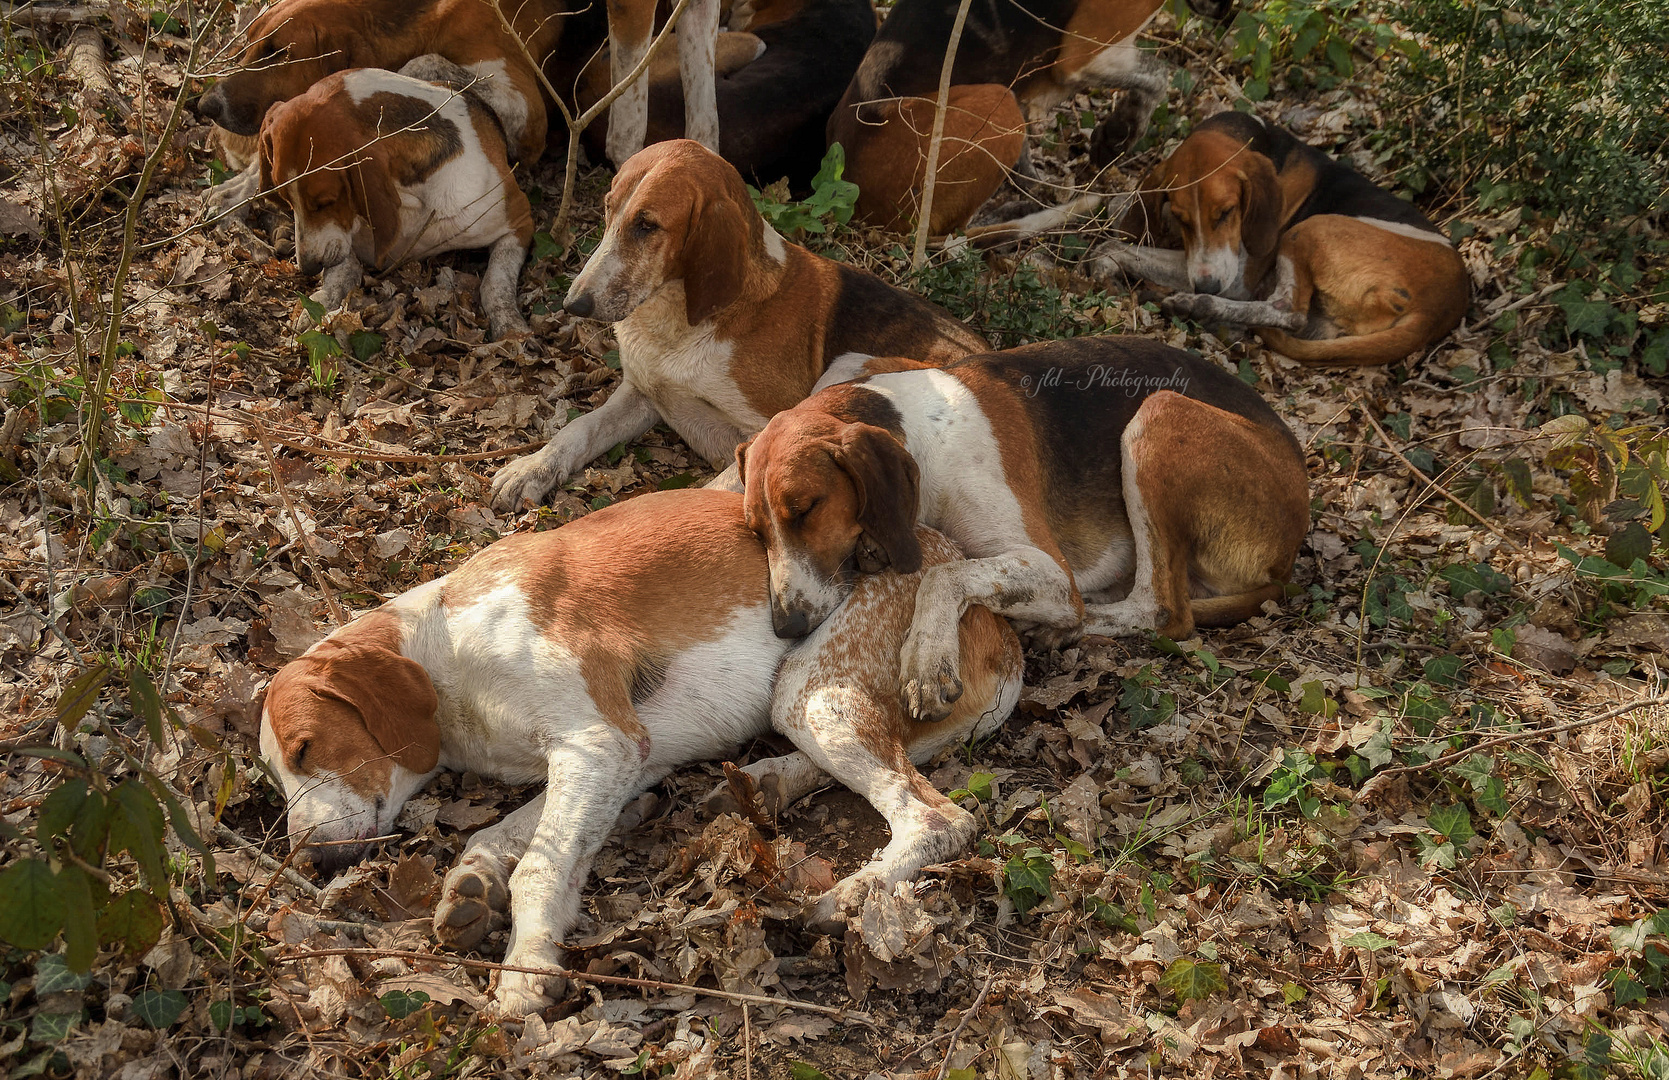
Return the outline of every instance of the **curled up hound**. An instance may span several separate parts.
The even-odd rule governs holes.
[[[412,60],[399,74],[367,67],[328,75],[299,96],[272,106],[262,124],[259,142],[262,188],[293,209],[297,260],[303,273],[323,273],[323,282],[312,298],[329,310],[337,308],[360,283],[364,266],[383,271],[402,261],[459,249],[490,248],[489,262],[480,284],[481,303],[493,338],[529,331],[516,304],[517,282],[533,232],[529,202],[511,174],[504,131],[497,114],[473,92],[470,73],[433,54]]]
[[[1459,324],[1469,304],[1469,274],[1450,240],[1416,208],[1277,127],[1246,114],[1228,110],[1201,123],[1141,185],[1141,193],[1120,228],[1143,244],[1179,244],[1181,249],[1110,242],[1096,252],[1101,272],[1119,270],[1176,291],[1161,303],[1166,312],[1203,321],[1253,327],[1272,348],[1298,361],[1325,364],[1368,365],[1394,362],[1436,344]]]
[[[847,607],[794,648],[771,631],[764,550],[744,525],[738,494],[697,490],[649,494],[588,515],[559,529],[511,536],[483,550],[452,573],[406,592],[330,635],[273,677],[262,711],[261,750],[284,785],[292,840],[350,841],[321,848],[321,865],[337,869],[360,858],[368,845],[350,843],[388,833],[405,802],[440,769],[467,770],[514,783],[548,782],[543,795],[471,838],[459,863],[446,876],[433,922],[443,942],[470,949],[509,913],[508,965],[535,968],[561,965],[591,863],[627,801],[684,762],[718,757],[772,728],[791,739],[796,752],[747,766],[762,788],[791,801],[834,777],[868,799],[888,820],[892,840],[879,855],[816,901],[807,916],[824,927],[860,906],[871,888],[887,888],[961,851],[977,830],[973,817],[932,788],[913,765],[1002,724],[1018,699],[1023,672],[1018,640],[1004,622],[983,609],[970,608],[960,620],[963,697],[945,721],[925,724],[907,719],[898,698],[897,659],[922,575],[878,575],[859,585]],[[541,975],[505,971],[496,989],[496,1012],[516,1018],[540,1009],[562,993],[559,984]],[[927,529],[913,534],[925,569],[958,557],[954,545]]]
[[[1147,339],[1110,337],[1052,342],[971,357],[938,371],[894,359],[873,361],[869,377],[823,389],[798,407],[778,414],[738,455],[745,486],[746,520],[767,548],[773,621],[779,635],[804,635],[835,610],[857,575],[888,567],[903,573],[920,568],[915,525],[939,528],[962,548],[968,560],[926,569],[899,662],[910,714],[924,718],[946,715],[966,690],[959,672],[957,619],[976,603],[1006,616],[1047,646],[1087,633],[1119,637],[1153,629],[1174,638],[1247,618],[1281,595],[1310,522],[1305,463],[1298,444],[1274,411],[1247,384],[1208,361]]]
[[[963,228],[1015,170],[1024,170],[1028,122],[1039,123],[1072,95],[1099,86],[1121,89],[1124,96],[1092,136],[1092,157],[1103,165],[1140,138],[1171,80],[1171,69],[1137,46],[1137,36],[1162,7],[1162,0],[982,0],[969,7],[951,75],[929,232],[937,236]],[[843,144],[847,160],[846,177],[860,186],[856,214],[871,225],[906,231],[919,219],[941,73],[959,6],[956,0],[899,0],[887,17],[828,122],[826,140]],[[1032,222],[988,226],[1004,239],[1059,226],[1074,215],[1091,212],[1095,200],[1085,196],[1068,205],[1028,215]],[[1220,20],[1233,10],[1233,0],[1190,0],[1191,9]]]
[[[989,347],[986,342],[940,307],[868,273],[786,242],[758,213],[737,170],[716,154],[686,139],[648,146],[617,174],[605,199],[605,234],[566,294],[568,313],[615,324],[623,379],[604,404],[561,428],[544,448],[501,467],[493,480],[493,503],[503,511],[537,501],[618,442],[629,442],[663,420],[696,452],[720,470],[733,461],[735,444],[762,428],[769,417],[804,400],[834,361],[846,354],[905,355],[938,365]]]

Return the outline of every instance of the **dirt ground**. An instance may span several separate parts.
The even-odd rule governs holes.
[[[114,31],[111,76],[127,116],[62,70],[22,78],[16,56],[63,49],[67,25],[13,28],[11,104],[0,103],[0,386],[8,404],[0,434],[0,719],[7,746],[0,815],[27,833],[59,765],[11,751],[48,738],[63,687],[92,663],[145,664],[188,726],[149,753],[216,843],[215,876],[177,850],[172,925],[141,955],[110,942],[80,986],[33,952],[0,953],[0,1064],[13,1075],[240,1078],[291,1076],[1065,1077],[1669,1075],[1652,915],[1669,899],[1669,716],[1661,697],[1669,618],[1661,597],[1628,611],[1572,566],[1607,545],[1572,512],[1569,474],[1547,464],[1557,415],[1661,425],[1665,382],[1547,345],[1554,279],[1519,272],[1520,222],[1509,209],[1430,205],[1476,226],[1459,244],[1475,285],[1467,322],[1429,355],[1385,369],[1326,372],[1168,318],[1120,284],[1082,276],[1083,234],[992,257],[981,281],[1033,284],[1009,296],[1052,335],[1135,332],[1194,349],[1257,382],[1308,452],[1315,523],[1280,611],[1188,640],[1093,640],[1029,659],[1023,703],[998,734],[925,770],[984,822],[977,850],[870,904],[842,939],[803,931],[799,903],[886,842],[879,817],[850,792],[823,790],[769,823],[695,809],[722,776],[717,762],[688,768],[634,802],[597,862],[571,966],[658,986],[578,985],[562,1006],[520,1028],[482,1019],[491,972],[439,954],[427,925],[440,879],[470,834],[530,796],[473,775],[443,775],[405,808],[402,837],[335,882],[287,866],[279,795],[257,765],[258,699],[270,674],[349,614],[445,572],[500,535],[554,526],[614,501],[706,480],[712,472],[663,427],[608,456],[538,511],[501,517],[488,506],[491,473],[518,447],[605,401],[620,376],[608,328],[561,315],[560,298],[583,259],[542,237],[521,280],[533,341],[487,344],[474,293],[484,255],[452,255],[385,274],[309,339],[291,325],[311,284],[271,249],[278,217],[257,213],[248,228],[197,228],[215,151],[189,111],[154,173],[139,217],[104,457],[90,486],[73,476],[86,417],[74,326],[110,299],[126,197],[184,82],[188,43],[177,28]],[[1259,105],[1312,143],[1349,157],[1383,118],[1372,67],[1350,85]],[[1108,108],[1100,93],[1065,105],[1038,158],[1044,177],[1126,191],[1165,151],[1166,135],[1094,178],[1077,115]],[[1160,23],[1162,54],[1198,77],[1168,110],[1197,118],[1233,102],[1237,83],[1224,46]],[[107,724],[56,738],[114,771],[144,725],[101,702]],[[816,246],[901,279],[901,238],[844,229]],[[549,229],[562,179],[549,159],[527,176],[539,229]],[[578,231],[595,230],[607,173],[590,169],[579,183]],[[183,991],[185,1009],[158,1028],[134,1004],[146,991]],[[812,1003],[824,1010],[713,997],[689,987]],[[778,751],[738,747],[737,763]],[[501,956],[501,932],[475,958]]]

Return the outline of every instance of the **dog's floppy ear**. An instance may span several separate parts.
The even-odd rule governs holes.
[[[1272,161],[1262,154],[1247,150],[1236,164],[1241,184],[1240,208],[1241,212],[1241,237],[1250,262],[1259,268],[1258,279],[1272,261],[1279,242],[1283,216],[1283,197]],[[1248,271],[1246,281],[1250,285],[1256,278]]]
[[[731,192],[722,190],[698,202],[686,235],[680,258],[680,270],[684,283],[686,319],[690,326],[696,326],[720,309],[728,306],[739,297],[745,272],[746,249],[749,238],[749,223]]]
[[[745,484],[746,468],[745,463],[747,452],[757,437],[757,434],[737,445],[735,452],[735,457],[737,468],[737,479]]]
[[[359,161],[351,168],[348,186],[357,212],[369,222],[373,231],[375,265],[377,269],[386,270],[388,258],[400,236],[400,197],[385,156],[381,154],[372,155],[362,152]]]
[[[1160,244],[1168,240],[1174,232],[1166,210],[1173,181],[1168,159],[1154,168],[1141,180],[1136,193],[1137,197],[1119,223],[1118,230],[1134,238],[1134,242]]]
[[[349,644],[331,648],[323,657],[323,674],[318,691],[348,703],[359,712],[370,735],[393,761],[412,772],[426,773],[437,767],[441,737],[436,719],[438,697],[432,682],[421,665],[390,649],[377,646]]]
[[[263,124],[258,137],[259,185],[258,194],[272,194],[274,170],[273,164],[276,151],[276,143],[273,124],[269,121]]]
[[[850,476],[857,490],[859,507],[856,520],[864,534],[859,543],[860,569],[870,572],[888,567],[901,574],[915,573],[921,569],[922,551],[916,536],[919,495],[919,467],[901,443],[885,429],[865,424],[854,424],[845,429],[834,458]]]

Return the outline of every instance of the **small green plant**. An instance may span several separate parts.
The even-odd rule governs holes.
[[[993,272],[980,251],[964,247],[949,258],[929,261],[908,281],[909,286],[971,325],[1000,349],[1042,340],[1074,337],[1108,330],[1107,313],[1118,307],[1104,292],[1071,293],[1045,282],[1035,266],[1022,260],[1008,272]]]
[[[1162,675],[1150,664],[1144,666],[1133,676],[1123,679],[1118,707],[1125,712],[1132,730],[1140,730],[1162,724],[1174,715],[1177,707],[1176,695],[1172,692],[1158,690]]]
[[[1010,900],[1019,914],[1024,915],[1039,904],[1051,898],[1052,894],[1051,884],[1055,868],[1050,854],[1039,847],[1028,847],[1010,857],[1004,867],[1004,893]]]
[[[749,187],[755,206],[770,226],[789,239],[798,239],[808,234],[821,235],[850,222],[859,192],[857,185],[843,179],[845,161],[843,147],[836,142],[829,147],[812,182],[812,194],[804,200],[792,202],[786,179],[770,185],[763,191]]]
[[[1331,90],[1356,72],[1355,50],[1360,49],[1375,57],[1392,47],[1410,48],[1414,43],[1397,37],[1393,28],[1379,18],[1370,0],[1272,0],[1260,5],[1243,5],[1230,28],[1233,58],[1247,62],[1248,74],[1242,92],[1249,101],[1262,101],[1270,96],[1272,79],[1279,73],[1290,86],[1314,85],[1318,90]]]
[[[1282,762],[1272,775],[1263,797],[1263,808],[1271,811],[1293,802],[1305,818],[1314,818],[1319,811],[1321,802],[1310,790],[1314,782],[1326,779],[1326,770],[1306,751],[1288,748],[1282,751]]]
[[[1420,850],[1419,855],[1423,866],[1454,869],[1465,852],[1467,844],[1475,835],[1470,813],[1464,804],[1455,803],[1432,808],[1427,818],[1429,830],[1416,835]]]
[[[1596,425],[1573,413],[1545,423],[1539,431],[1552,438],[1546,464],[1567,472],[1573,510],[1587,530],[1607,535],[1602,557],[1586,556],[1559,544],[1559,553],[1574,566],[1579,577],[1596,584],[1599,603],[1595,615],[1600,621],[1612,614],[1649,607],[1669,594],[1669,436],[1669,429],[1644,425],[1624,426]]]

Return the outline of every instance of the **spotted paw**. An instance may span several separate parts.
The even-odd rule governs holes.
[[[809,906],[804,917],[804,925],[814,933],[829,934],[841,934],[851,918],[860,914],[871,891],[881,884],[875,877],[860,872],[843,879]]]
[[[957,675],[958,661],[955,637],[951,641],[952,648],[949,652],[929,647],[916,633],[910,633],[901,652],[902,696],[908,715],[921,722],[937,722],[947,717],[963,692],[963,685]]]
[[[1092,164],[1098,168],[1105,167],[1118,159],[1141,139],[1147,128],[1148,117],[1143,109],[1121,105],[1096,127],[1091,135],[1089,153]]]
[[[467,860],[449,872],[443,884],[442,895],[434,916],[434,926],[437,937],[442,943],[459,950],[474,949],[492,930],[503,928],[509,922],[509,890],[504,876],[486,864]]]

